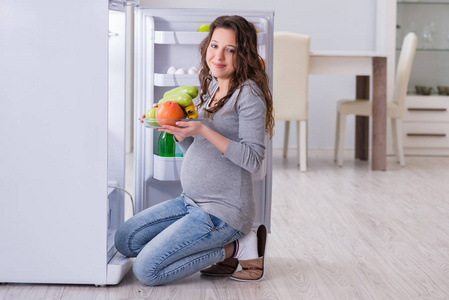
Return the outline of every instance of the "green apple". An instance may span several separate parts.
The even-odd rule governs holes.
[[[197,31],[200,32],[209,32],[210,24],[204,24],[200,25]]]
[[[157,107],[155,107],[148,109],[148,111],[146,113],[146,118],[149,119],[155,119],[155,118]]]
[[[155,118],[157,108],[155,107],[151,108],[146,112],[146,119],[156,119],[156,116]],[[159,124],[156,122],[148,122],[149,125],[159,127]]]

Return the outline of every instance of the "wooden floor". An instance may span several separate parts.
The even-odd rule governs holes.
[[[353,161],[351,151],[346,152],[344,166],[340,169],[333,164],[331,150],[309,150],[309,172],[299,173],[293,151],[288,159],[282,159],[280,150],[274,153],[273,179],[272,230],[268,237],[265,278],[261,282],[249,283],[236,282],[226,278],[204,278],[197,274],[170,285],[159,287],[147,287],[139,283],[130,271],[119,285],[101,288],[91,286],[7,284],[0,286],[0,299],[234,299],[449,299],[449,158],[406,157],[406,168],[397,167],[392,157],[388,159],[388,172],[371,171],[369,162]]]

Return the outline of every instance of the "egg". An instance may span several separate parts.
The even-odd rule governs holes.
[[[184,68],[180,68],[176,70],[175,74],[187,74],[187,70]]]
[[[170,66],[168,70],[167,69],[167,74],[175,74],[177,69],[175,66]]]
[[[194,67],[193,67],[188,70],[188,74],[197,74],[197,69]]]

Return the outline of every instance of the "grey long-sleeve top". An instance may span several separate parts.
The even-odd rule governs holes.
[[[265,126],[266,106],[259,89],[254,82],[249,81],[243,86],[236,105],[235,104],[240,90],[236,91],[223,107],[214,115],[213,119],[204,119],[203,123],[213,130],[228,138],[228,145],[225,153],[223,154],[205,138],[201,136],[188,137],[178,144],[184,153],[184,157],[181,172],[181,182],[184,196],[189,204],[197,206],[206,212],[219,218],[232,227],[246,234],[251,230],[255,216],[255,201],[253,192],[252,173],[256,172],[260,167],[265,155]],[[210,86],[210,94],[214,96],[219,84],[214,80]],[[205,117],[202,107],[199,111],[199,118]],[[210,98],[205,105],[209,106]]]

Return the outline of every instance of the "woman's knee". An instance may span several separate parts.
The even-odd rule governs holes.
[[[133,272],[137,279],[142,283],[148,286],[155,286],[159,285],[159,278],[156,271],[154,266],[149,259],[144,259],[138,256],[134,261],[133,268]]]
[[[115,248],[123,255],[127,257],[135,257],[137,254],[132,251],[130,247],[130,238],[131,234],[127,225],[126,222],[120,225],[115,234],[114,240]]]

